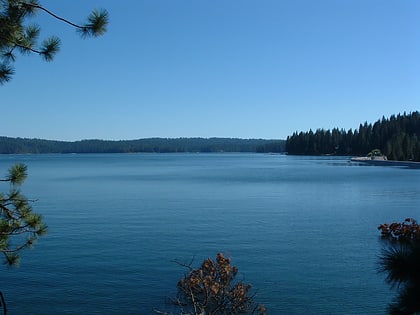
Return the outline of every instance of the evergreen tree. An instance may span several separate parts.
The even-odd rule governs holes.
[[[14,73],[13,63],[16,61],[16,53],[25,54],[35,53],[39,55],[46,61],[51,61],[59,50],[60,46],[60,39],[56,36],[52,36],[39,43],[40,27],[37,25],[28,23],[29,18],[33,17],[41,11],[47,14],[53,18],[68,24],[76,29],[82,37],[95,37],[105,34],[108,21],[108,13],[104,10],[93,10],[84,24],[79,25],[59,16],[41,5],[38,0],[0,0],[0,84],[10,81]]]
[[[8,265],[18,265],[21,251],[26,248],[31,247],[38,238],[46,233],[47,229],[46,225],[44,224],[40,215],[32,211],[31,202],[20,192],[20,188],[27,177],[27,169],[26,165],[20,164],[16,164],[10,168],[7,177],[0,180],[2,182],[10,185],[8,194],[0,194],[0,252],[4,255],[5,261]]]
[[[385,153],[389,160],[403,160],[416,161],[420,162],[420,112],[414,112],[409,114],[392,115],[388,120],[383,117],[372,125],[367,123],[360,124],[358,129],[345,131],[344,129],[333,128],[332,131],[328,130],[318,129],[314,134],[311,130],[307,132],[293,133],[293,135],[287,138],[286,145],[286,151],[290,154],[317,155],[327,154],[344,155],[365,155],[374,149],[378,149]]]

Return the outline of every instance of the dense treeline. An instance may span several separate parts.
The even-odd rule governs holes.
[[[266,143],[257,147],[256,150],[256,152],[261,153],[284,153],[286,149],[286,141],[284,140],[274,140]]]
[[[319,129],[315,131],[295,133],[287,138],[286,143],[286,149],[289,154],[302,155],[323,155],[327,154],[340,155],[365,155],[373,149],[380,149],[390,160],[413,161],[420,161],[420,114],[418,111],[408,114],[403,114],[393,115],[387,119],[384,117],[373,124],[364,123],[360,125],[358,129],[353,130],[335,129],[329,130]]]
[[[50,153],[155,153],[195,152],[258,152],[268,152],[263,149],[269,150],[272,143],[276,143],[279,141],[258,139],[213,138],[152,138],[133,140],[116,141],[98,140],[85,140],[72,142],[35,139],[0,137],[0,154],[27,154]]]

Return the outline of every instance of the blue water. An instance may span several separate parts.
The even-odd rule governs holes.
[[[42,215],[49,227],[49,234],[39,240],[34,249],[23,253],[21,266],[16,270],[1,266],[0,287],[6,298],[10,314],[154,314],[153,309],[168,310],[165,299],[176,294],[176,283],[186,271],[172,260],[189,261],[194,257],[195,265],[221,251],[230,256],[240,272],[239,278],[252,284],[257,293],[255,300],[268,306],[269,314],[383,314],[394,294],[384,282],[384,275],[377,273],[377,260],[381,247],[377,225],[384,222],[400,221],[407,217],[420,218],[420,170],[351,165],[346,158],[318,157],[300,157],[254,154],[98,154],[94,155],[48,155],[0,156],[0,172],[6,173],[7,167],[16,162],[23,162],[29,166],[29,177],[22,190],[30,198],[38,199],[33,208]]]

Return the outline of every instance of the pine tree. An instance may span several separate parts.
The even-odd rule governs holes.
[[[46,61],[52,61],[55,55],[60,50],[60,39],[56,36],[52,36],[39,43],[40,27],[35,24],[28,24],[27,22],[30,17],[34,17],[38,12],[43,12],[55,19],[65,23],[76,29],[82,37],[95,37],[105,34],[108,23],[108,13],[104,10],[93,10],[84,24],[79,25],[59,16],[41,5],[38,0],[0,0],[0,84],[3,84],[11,80],[14,73],[13,63],[16,61],[16,53],[29,54],[34,53],[39,55]]]
[[[20,164],[16,164],[9,169],[8,174],[5,179],[1,179],[2,183],[9,183],[9,192],[5,194],[0,194],[0,251],[4,256],[6,265],[18,265],[21,251],[26,248],[30,248],[39,237],[45,234],[47,230],[47,226],[43,223],[41,215],[32,212],[31,201],[21,193],[20,188],[27,177],[27,169],[26,165]]]
[[[311,130],[308,132],[294,132],[292,136],[288,137],[286,143],[286,149],[289,154],[317,155],[324,154],[347,155],[365,155],[373,149],[380,149],[387,156],[389,160],[415,161],[420,162],[420,141],[418,135],[420,135],[420,112],[414,112],[409,114],[403,114],[393,115],[388,119],[383,117],[372,125],[366,122],[353,131],[335,128],[331,130],[318,129],[314,134]]]

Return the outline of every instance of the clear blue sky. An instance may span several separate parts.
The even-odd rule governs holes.
[[[106,8],[111,16],[108,33],[102,38],[83,40],[69,27],[40,14],[37,19],[42,28],[41,38],[55,34],[62,38],[62,49],[53,62],[45,63],[37,56],[19,56],[13,81],[0,87],[1,116],[0,134],[5,136],[67,140],[93,139],[133,139],[151,137],[227,137],[284,139],[295,131],[323,128],[357,128],[359,123],[375,121],[381,117],[420,109],[420,0],[139,0],[82,0],[64,1],[42,0],[42,4],[54,12],[80,23],[93,8]]]

